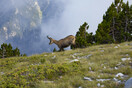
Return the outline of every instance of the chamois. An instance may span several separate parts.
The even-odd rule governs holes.
[[[68,36],[64,38],[59,40],[55,40],[50,37],[47,36],[47,37],[50,41],[49,45],[53,44],[54,43],[57,45],[60,50],[58,51],[64,51],[64,47],[65,48],[71,45],[75,46],[75,36],[71,35]]]

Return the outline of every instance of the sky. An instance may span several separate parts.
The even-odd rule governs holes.
[[[114,0],[56,0],[59,4],[59,2],[63,2],[64,3],[63,7],[64,9],[62,13],[61,13],[59,17],[55,17],[51,19],[46,23],[42,25],[42,34],[49,35],[56,38],[57,39],[65,37],[68,35],[75,35],[81,25],[85,22],[86,22],[90,25],[89,26],[88,32],[93,32],[95,34],[96,31],[99,23],[101,23],[103,16],[107,10],[110,5],[111,5],[113,1],[114,3]],[[132,0],[128,0],[130,4],[132,4]],[[124,0],[124,2],[127,2],[127,0]]]

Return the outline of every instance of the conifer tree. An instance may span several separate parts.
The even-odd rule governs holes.
[[[87,39],[86,40],[88,33],[85,31],[88,30],[89,26],[86,22],[81,26],[80,26],[79,30],[76,35],[76,47],[79,48],[83,48],[87,46],[88,46]]]
[[[84,24],[80,26],[79,30],[76,34],[76,46],[74,47],[79,48],[84,48],[93,44],[95,40],[93,33],[88,33],[87,31],[89,27],[89,26],[85,21]]]
[[[6,50],[7,50],[7,57],[9,57],[13,56],[13,52],[11,44],[9,42],[9,44]]]
[[[7,56],[7,46],[8,48],[7,44],[3,43],[1,46],[1,58],[6,58]]]
[[[53,52],[56,52],[57,51],[55,47],[53,50]]]
[[[13,50],[14,57],[15,56],[20,56],[20,50],[17,48]]]
[[[20,50],[17,48],[13,50],[11,44],[8,44],[4,43],[1,45],[0,52],[0,58],[12,57],[13,56],[20,56]]]
[[[123,9],[121,13],[120,12],[121,25],[121,29],[123,29],[122,37],[122,41],[128,41],[132,40],[132,39],[131,32],[132,34],[131,29],[132,31],[131,27],[132,29],[131,25],[131,21],[132,21],[131,17],[132,15],[131,10],[129,6],[129,2],[125,3],[127,4],[123,3],[122,8]]]
[[[100,23],[96,32],[95,38],[96,38],[97,43],[101,44],[110,43],[116,42],[120,43],[121,42],[128,41],[132,40],[132,31],[131,33],[132,29],[131,30],[132,26],[132,22],[131,24],[132,18],[131,7],[129,6],[129,2],[125,3],[127,4],[123,3],[123,0],[115,0],[114,3],[111,4],[111,5],[106,12],[103,17],[103,21]]]

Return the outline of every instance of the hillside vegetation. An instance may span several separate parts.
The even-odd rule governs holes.
[[[39,55],[35,55],[27,57],[14,57],[10,58],[0,59],[0,88],[52,88],[123,88],[124,86],[125,81],[131,77],[132,77],[132,42],[124,42],[126,43],[116,44],[111,44],[92,46],[87,48],[81,49],[70,50],[62,52],[48,53],[44,53]]]

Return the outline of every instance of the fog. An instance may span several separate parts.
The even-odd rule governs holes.
[[[59,7],[62,8],[64,8],[60,14],[58,15],[60,16],[55,16],[47,21],[48,22],[42,23],[42,38],[46,37],[48,35],[56,39],[60,39],[66,37],[68,35],[75,35],[78,30],[80,26],[81,25],[85,22],[87,22],[88,23],[90,27],[89,26],[88,32],[93,32],[95,34],[96,31],[99,23],[101,23],[103,15],[107,10],[114,0],[83,0],[57,0],[57,3],[63,3],[63,7]],[[132,4],[132,0],[128,0],[130,4]],[[127,2],[127,0],[124,0],[124,2]],[[48,40],[49,39],[45,40],[48,41]],[[51,47],[50,45],[49,47]]]
[[[99,1],[95,0],[90,1],[92,0],[60,0],[60,2],[62,1],[66,3],[63,6],[64,10],[59,14],[59,17],[55,17],[46,22],[47,23],[42,24],[42,30],[43,32],[41,33],[46,33],[50,35],[58,37],[57,36],[61,37],[59,36],[65,36],[71,34],[75,35],[78,30],[80,26],[81,25],[85,22],[87,22],[88,23],[90,27],[88,31],[89,32],[94,32],[94,34],[97,29],[98,24],[101,23],[103,15],[107,10],[110,5],[111,5],[114,0],[97,0]],[[130,3],[131,4],[132,4],[132,0],[128,0]],[[56,1],[59,3],[59,0]],[[124,0],[125,3],[127,0]]]

